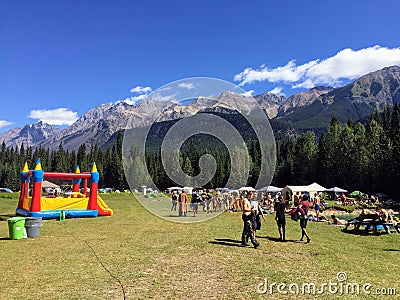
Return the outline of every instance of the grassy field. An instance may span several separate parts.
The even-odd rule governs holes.
[[[114,216],[89,219],[68,219],[64,222],[53,220],[45,221],[39,237],[35,239],[9,240],[6,220],[15,213],[17,199],[0,198],[0,264],[1,270],[0,299],[125,299],[152,299],[310,299],[316,296],[301,293],[302,283],[315,283],[318,289],[325,283],[338,283],[337,274],[344,271],[349,279],[342,283],[372,284],[369,296],[360,291],[360,295],[330,293],[326,287],[324,294],[318,295],[318,299],[399,299],[400,289],[400,234],[359,236],[341,232],[339,228],[323,223],[309,223],[308,230],[312,240],[309,245],[298,241],[300,234],[299,224],[287,218],[287,243],[276,242],[278,235],[273,215],[268,215],[257,238],[262,245],[257,249],[239,247],[242,225],[240,213],[224,213],[206,222],[190,224],[181,224],[156,217],[140,205],[133,195],[103,195],[104,200],[114,211]],[[269,283],[286,283],[286,292],[290,284],[297,284],[300,288],[300,295],[296,296],[291,294],[281,295],[275,286],[272,294],[259,294],[256,287],[265,280]],[[396,289],[397,295],[384,297],[375,294],[377,288]]]

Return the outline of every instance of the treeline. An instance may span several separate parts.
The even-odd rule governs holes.
[[[34,169],[37,160],[40,159],[43,171],[56,172],[74,172],[78,164],[81,172],[86,172],[91,170],[94,161],[100,174],[99,186],[104,187],[112,187],[115,189],[123,190],[129,188],[124,175],[122,160],[122,146],[123,132],[119,132],[117,138],[115,145],[111,148],[106,150],[101,150],[97,144],[93,144],[88,150],[86,144],[82,144],[77,151],[72,151],[64,150],[62,143],[60,143],[57,150],[50,150],[39,147],[34,149],[30,147],[25,148],[23,144],[21,147],[7,147],[3,141],[0,153],[0,187],[7,187],[13,190],[20,190],[20,173],[26,161],[30,170]]]
[[[330,125],[318,139],[312,131],[295,136],[291,136],[277,142],[277,161],[272,185],[283,187],[288,184],[297,185],[308,184],[315,181],[327,187],[336,186],[350,190],[360,190],[367,193],[384,192],[397,199],[398,195],[397,189],[400,184],[400,111],[398,103],[393,107],[387,106],[382,113],[377,112],[364,122],[354,122],[350,120],[345,124],[340,124],[336,117],[332,118]],[[95,144],[87,148],[86,144],[82,144],[77,151],[65,151],[61,143],[57,150],[27,147],[7,147],[3,141],[0,156],[0,186],[19,190],[19,174],[26,160],[29,164],[30,169],[34,168],[36,159],[41,159],[43,171],[74,172],[76,164],[80,166],[81,172],[90,171],[92,162],[95,162],[100,173],[100,186],[123,190],[129,188],[125,177],[122,160],[122,148],[123,132],[119,132],[114,146],[106,150],[102,150]],[[179,162],[184,172],[192,177],[200,174],[199,158],[206,153],[214,157],[217,167],[215,175],[206,186],[211,188],[225,186],[230,175],[231,164],[241,165],[241,169],[250,168],[247,185],[255,186],[260,170],[260,148],[257,141],[246,140],[250,160],[246,166],[239,148],[232,151],[232,159],[225,147],[215,147],[215,141],[208,143],[209,137],[196,136],[187,140],[179,152]],[[148,173],[159,188],[163,189],[176,184],[166,175],[159,151],[149,151],[145,156],[144,169],[134,168],[126,170],[140,187],[142,177],[144,185],[146,176]],[[131,150],[130,160],[143,159],[141,154]],[[207,144],[212,144],[213,148],[207,148]],[[239,174],[238,180],[246,174]]]
[[[332,187],[336,186],[350,190],[360,190],[367,193],[383,192],[389,194],[394,198],[398,199],[398,188],[400,184],[400,116],[399,105],[397,104],[393,107],[387,106],[382,113],[374,113],[365,124],[359,122],[355,123],[351,120],[342,126],[334,116],[327,131],[321,135],[318,141],[312,132],[308,132],[301,135],[296,139],[288,138],[277,144],[277,166],[273,184],[280,186],[287,184],[308,184],[315,181],[327,187]]]
[[[345,124],[340,124],[337,118],[333,117],[328,128],[318,137],[311,131],[295,136],[288,136],[282,140],[277,142],[276,148],[277,156],[276,166],[272,184],[276,186],[282,187],[288,184],[297,185],[309,184],[315,181],[329,188],[335,186],[351,190],[360,190],[369,194],[380,192],[387,193],[397,200],[400,183],[400,112],[399,107],[397,103],[394,107],[388,106],[381,112],[376,112],[363,122],[355,122],[350,120]],[[194,137],[188,140],[183,146],[179,155],[180,164],[184,172],[193,177],[200,173],[198,162],[200,157],[205,154],[211,154],[216,161],[217,169],[214,178],[204,187],[221,187],[226,185],[232,163],[239,165],[239,169],[245,164],[238,149],[234,149],[232,158],[229,157],[228,151],[214,145],[213,148],[206,148],[210,137],[203,139]],[[161,162],[160,152],[146,156],[146,164],[152,179],[158,186],[164,188],[175,185],[168,177]],[[247,185],[255,187],[260,169],[261,152],[257,141],[246,141],[250,158],[249,165],[250,170]],[[135,178],[144,178],[143,170],[132,170],[135,174]]]

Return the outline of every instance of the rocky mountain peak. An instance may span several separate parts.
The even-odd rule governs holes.
[[[267,92],[267,93],[262,94],[254,96],[259,105],[265,109],[269,117],[269,118],[273,118],[277,116],[279,112],[282,105],[287,101],[286,97],[282,96],[279,96],[275,94]]]
[[[394,104],[400,102],[400,66],[390,66],[363,76],[349,85],[349,89],[351,87],[349,94],[351,94],[351,98],[355,100],[359,100],[368,102],[372,104],[377,104],[381,108],[387,104]]]
[[[6,141],[6,145],[7,144],[15,146],[20,146],[22,143],[26,146],[35,146],[40,143],[48,140],[52,141],[53,139],[61,134],[62,130],[57,127],[51,125],[43,122],[41,120],[30,125],[26,125],[22,128],[16,128],[8,131],[0,135],[0,140]]]
[[[49,148],[56,148],[61,141],[66,149],[75,150],[83,143],[105,145],[118,130],[134,127],[141,127],[151,124],[155,121],[164,121],[187,117],[208,109],[215,112],[227,112],[232,109],[245,113],[254,109],[254,100],[249,96],[227,91],[213,98],[207,97],[198,97],[185,105],[169,101],[157,101],[148,97],[135,106],[122,102],[111,102],[97,106],[85,113],[73,124],[63,130],[40,121],[22,128],[14,128],[0,135],[0,142],[5,141],[7,145],[12,146],[20,145],[41,146]],[[382,107],[386,104],[400,103],[400,66],[392,66],[366,75],[341,88],[324,87],[318,86],[307,91],[295,94],[288,98],[269,93],[265,93],[253,97],[260,106],[264,108],[270,118],[278,118],[282,121],[302,129],[324,128],[332,115],[340,116],[342,122],[350,118],[357,120]]]

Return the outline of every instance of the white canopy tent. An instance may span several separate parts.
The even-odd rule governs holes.
[[[274,186],[268,186],[264,187],[258,190],[258,192],[267,192],[276,193],[282,191],[283,188],[279,188]]]
[[[326,190],[326,188],[322,186],[315,182],[311,184],[308,187],[309,190],[312,191],[322,192]]]
[[[177,190],[175,191],[180,191],[184,188],[180,187],[170,187],[166,189],[170,192],[173,191]]]
[[[285,197],[288,192],[291,196],[291,200],[294,200],[294,195],[298,195],[299,196],[303,193],[308,193],[310,194],[310,198],[313,198],[315,193],[326,191],[326,188],[325,188],[317,183],[313,183],[309,185],[297,186],[288,185],[286,186],[282,189],[282,195]]]
[[[327,189],[324,191],[328,192],[341,193],[347,193],[348,191],[344,189],[338,187],[334,187],[334,188]]]
[[[46,180],[43,180],[42,185],[42,189],[46,191],[47,193],[54,192],[61,193],[61,190],[60,186],[56,184]]]
[[[242,187],[238,190],[241,191],[254,191],[256,190],[252,187]]]
[[[182,188],[187,194],[191,194],[193,190],[193,187],[188,187],[186,186]]]

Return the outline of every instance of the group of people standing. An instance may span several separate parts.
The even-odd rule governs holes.
[[[260,245],[256,239],[256,230],[259,230],[261,226],[260,215],[265,221],[263,211],[258,201],[254,201],[258,204],[252,205],[251,197],[251,192],[248,192],[244,198],[243,205],[243,214],[242,212],[243,228],[241,242],[241,246],[249,246],[248,242],[249,238],[255,249]],[[310,206],[308,195],[303,195],[295,207],[290,210],[289,215],[295,214],[292,219],[300,221],[301,235],[300,241],[303,241],[306,237],[306,243],[310,243],[311,239],[306,230],[308,219],[308,213]],[[278,196],[274,204],[275,218],[277,224],[279,235],[279,241],[286,242],[286,213],[289,208],[290,199],[286,199],[281,195]]]
[[[199,205],[203,206],[203,211],[209,213],[215,212],[220,210],[222,201],[224,199],[222,194],[218,191],[212,194],[210,190],[202,190],[198,191],[194,188],[192,191],[190,203],[189,202],[189,198],[185,190],[183,188],[179,193],[176,190],[172,192],[172,204],[171,211],[176,211],[178,208],[178,216],[188,216],[188,206],[190,206],[193,212],[193,216],[196,217],[198,214]],[[225,204],[226,211],[229,207]],[[223,201],[226,203],[228,201]]]
[[[235,211],[242,210],[243,229],[241,239],[241,246],[249,246],[248,242],[250,240],[254,248],[258,247],[259,243],[256,239],[256,231],[261,229],[261,219],[265,219],[262,204],[273,201],[271,197],[262,197],[261,202],[258,198],[257,193],[248,191],[234,197],[232,193],[225,193],[215,192],[214,195],[208,190],[204,190],[198,191],[193,189],[190,203],[186,192],[182,189],[179,193],[173,190],[172,197],[172,206],[171,211],[178,211],[178,216],[188,216],[188,208],[189,204],[192,209],[194,218],[198,215],[199,205],[203,205],[203,211],[208,213],[217,211],[223,207],[225,211]],[[308,244],[311,240],[306,230],[308,220],[307,216],[310,205],[309,199],[307,195],[303,195],[295,199],[294,208],[290,203],[290,195],[284,198],[280,193],[274,201],[273,208],[278,229],[280,241],[286,241],[286,212],[292,208],[288,215],[296,214],[296,220],[300,220],[300,226],[302,234],[300,240],[303,241],[305,237]],[[316,208],[318,207],[320,203],[316,203]]]
[[[179,193],[179,195],[177,191],[173,191],[171,198],[172,198],[172,206],[171,211],[176,211],[178,205],[178,210],[179,216],[187,216],[188,212],[188,197],[185,191],[183,190]]]
[[[306,229],[308,221],[308,215],[310,204],[308,196],[304,194],[298,200],[288,213],[293,220],[299,220],[301,231],[301,237],[300,241],[303,241],[306,237],[306,243],[310,243],[311,239],[308,234]],[[278,195],[278,199],[275,203],[274,207],[275,215],[275,220],[276,220],[281,241],[286,241],[286,212],[289,208],[289,199],[285,199],[282,195]]]

